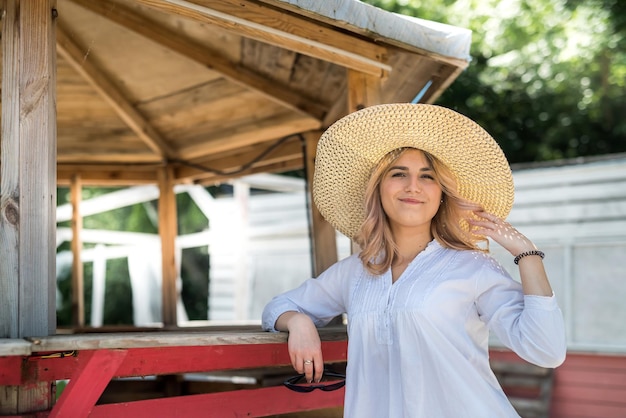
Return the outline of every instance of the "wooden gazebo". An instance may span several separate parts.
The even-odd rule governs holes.
[[[283,336],[244,331],[235,335],[184,333],[176,331],[174,241],[177,234],[173,185],[180,183],[213,184],[255,172],[282,172],[307,167],[311,176],[316,143],[323,129],[345,114],[369,105],[391,102],[433,102],[469,63],[470,31],[390,13],[354,0],[307,1],[295,0],[5,0],[2,16],[2,124],[0,154],[0,415],[24,416],[39,410],[43,416],[104,416],[108,413],[94,405],[110,378],[117,377],[288,364]],[[73,199],[74,317],[81,326],[82,308],[80,256],[80,194],[82,185],[131,185],[144,183],[159,184],[159,226],[162,243],[163,277],[163,323],[168,332],[145,335],[55,335],[55,211],[57,185],[70,185]],[[316,274],[335,261],[334,232],[312,209]],[[303,403],[270,402],[267,409],[247,412],[259,416],[338,404],[340,395],[325,401],[313,396]],[[327,343],[329,360],[345,360],[345,340],[330,332]],[[132,365],[143,357],[181,359],[154,367]],[[55,407],[54,381],[70,378],[70,384]],[[144,404],[123,411],[159,411],[163,404]],[[230,405],[225,398],[202,398],[201,405]],[[258,357],[238,363],[242,349]],[[184,359],[192,352],[207,360],[191,363]],[[191,400],[178,399],[167,404],[175,409]],[[246,406],[246,399],[240,392],[236,407]],[[228,361],[217,361],[217,355],[227,355]],[[269,395],[251,394],[257,401]]]

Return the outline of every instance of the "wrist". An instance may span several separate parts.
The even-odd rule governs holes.
[[[521,259],[525,257],[536,256],[540,257],[542,259],[545,257],[545,253],[541,251],[534,249],[536,250],[532,250],[524,251],[515,256],[514,261],[515,264],[517,265]]]
[[[293,329],[301,328],[309,324],[312,324],[312,320],[305,314],[300,312],[293,312],[293,314],[289,316],[288,321],[287,319],[286,325],[288,330]]]

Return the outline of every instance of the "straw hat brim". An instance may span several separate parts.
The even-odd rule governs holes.
[[[481,204],[485,210],[505,219],[512,207],[514,195],[513,177],[507,160],[499,145],[485,130],[472,120],[450,109],[435,105],[402,103],[371,106],[343,117],[328,128],[322,135],[318,143],[313,184],[313,198],[322,216],[341,233],[351,238],[357,234],[365,218],[364,205],[364,192],[371,173],[382,157],[394,149],[410,147],[425,151],[436,157],[449,168],[456,178],[459,194],[466,199]]]

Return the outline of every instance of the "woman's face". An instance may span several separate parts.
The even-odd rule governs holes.
[[[380,183],[380,192],[382,206],[389,220],[392,231],[397,232],[403,228],[423,230],[430,231],[430,224],[439,208],[442,195],[442,190],[435,178],[434,172],[423,152],[415,149],[409,149],[402,154],[391,166]]]

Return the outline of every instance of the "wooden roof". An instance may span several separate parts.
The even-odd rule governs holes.
[[[421,102],[433,102],[467,65],[470,31],[393,15],[355,0],[327,1],[275,0],[57,0],[57,163],[59,184],[68,183],[73,174],[80,174],[84,184],[156,182],[158,166],[172,164],[176,183],[192,181],[208,184],[236,175],[257,172],[279,172],[303,167],[302,148],[297,134],[322,130],[348,112],[348,73],[352,71],[381,79],[381,102],[409,102],[429,84]]]

